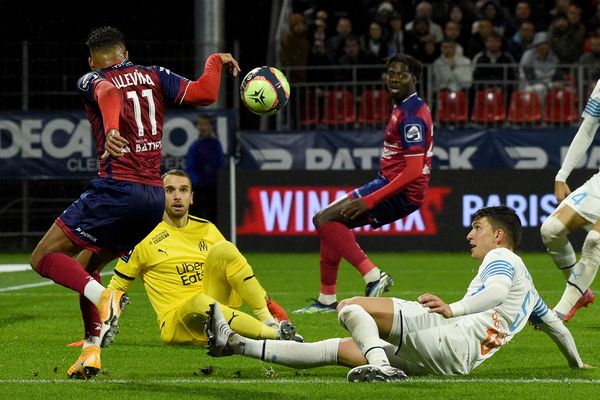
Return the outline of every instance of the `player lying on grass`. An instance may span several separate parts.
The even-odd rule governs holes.
[[[468,374],[512,339],[530,321],[550,336],[566,358],[570,367],[587,368],[580,358],[572,335],[562,322],[546,305],[537,293],[529,273],[522,260],[513,251],[521,239],[521,224],[514,211],[506,206],[481,208],[473,217],[472,228],[467,236],[472,257],[483,261],[462,300],[449,304],[433,294],[424,294],[418,297],[418,302],[389,298],[357,297],[340,302],[337,310],[340,323],[352,334],[352,338],[326,340],[314,343],[298,343],[248,339],[232,331],[223,316],[218,304],[212,304],[206,324],[210,356],[221,356],[238,354],[297,368],[308,368],[327,365],[341,365],[353,367],[348,374],[348,381],[393,381],[405,379],[407,375],[430,374]]]
[[[162,222],[127,255],[118,260],[109,288],[127,292],[136,276],[140,276],[150,301],[157,315],[161,341],[168,344],[183,344],[204,345],[208,342],[204,330],[204,323],[210,303],[219,302],[223,313],[235,331],[252,338],[301,340],[282,308],[269,298],[255,276],[251,267],[236,247],[225,239],[216,227],[208,221],[187,214],[193,199],[191,180],[183,170],[170,170],[163,175],[166,203]],[[72,377],[88,378],[97,374],[100,368],[100,347],[92,343],[86,343],[82,355],[67,373]],[[249,306],[256,318],[237,310],[243,303]]]

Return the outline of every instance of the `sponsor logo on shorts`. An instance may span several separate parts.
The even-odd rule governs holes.
[[[97,242],[97,238],[90,234],[84,231],[79,227],[78,226],[75,230],[79,236],[85,237],[87,239],[93,242]]]
[[[409,124],[404,127],[404,132],[405,140],[408,142],[421,142],[423,137],[420,125],[416,124]]]

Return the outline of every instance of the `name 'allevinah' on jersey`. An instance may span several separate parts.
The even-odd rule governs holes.
[[[83,99],[97,147],[98,155],[104,154],[105,132],[102,115],[95,97],[95,86],[102,81],[109,81],[120,91],[122,108],[119,118],[119,133],[129,142],[122,157],[116,158],[110,157],[100,160],[99,177],[147,184],[155,186],[162,186],[160,175],[160,164],[162,148],[161,142],[164,119],[164,109],[166,104],[181,104],[190,81],[162,67],[156,66],[147,67],[133,64],[127,59],[117,65],[85,74],[77,82],[78,91]]]

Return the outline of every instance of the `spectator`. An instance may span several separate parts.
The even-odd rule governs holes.
[[[307,65],[310,48],[309,41],[307,37],[307,27],[304,16],[298,13],[294,13],[290,15],[288,32],[284,35],[281,41],[280,58],[282,66],[299,66],[303,67]],[[288,77],[291,82],[302,82],[306,81],[306,69],[292,70],[288,72]]]
[[[461,32],[460,37],[464,40],[468,42],[468,40],[471,36],[471,22],[467,17],[466,19],[465,13],[462,8],[458,5],[453,5],[450,9],[448,17],[450,21],[452,21],[460,25]],[[462,43],[462,46],[466,48],[466,43]]]
[[[548,32],[539,32],[534,35],[533,47],[525,52],[520,60],[519,71],[520,86],[522,91],[536,92],[542,103],[549,88],[555,86],[555,81],[562,76],[557,68],[558,59],[551,49],[548,40]]]
[[[417,58],[421,44],[423,39],[430,35],[429,22],[426,18],[418,17],[413,20],[413,29],[409,31],[405,31],[405,40],[404,45],[406,53]]]
[[[570,6],[572,1],[570,0],[555,0],[555,5],[548,13],[552,19],[560,15],[566,15],[568,11],[569,6]]]
[[[524,52],[532,47],[533,40],[535,33],[535,27],[533,23],[525,21],[527,22],[522,22],[518,32],[510,39],[507,46],[507,50],[513,57],[517,61],[521,59]]]
[[[397,13],[390,19],[389,30],[388,51],[388,55],[390,56],[397,53],[401,54],[405,52],[405,48],[404,44],[405,36],[403,27],[403,23],[402,14]]]
[[[373,21],[370,25],[368,34],[362,38],[362,46],[371,58],[380,62],[388,56],[388,46],[387,42],[383,37],[383,30],[381,25],[377,22]],[[383,4],[389,4],[388,2]]]
[[[570,64],[574,63],[580,58],[583,53],[583,43],[585,36],[585,29],[581,24],[578,26],[570,24],[568,19],[565,15],[561,14],[556,16],[549,30],[549,41],[552,50],[558,59],[560,64]]]
[[[437,44],[443,40],[443,32],[441,26],[436,23],[432,20],[432,8],[431,4],[427,1],[421,1],[416,7],[416,12],[415,19],[409,22],[406,26],[406,31],[412,31],[414,27],[415,21],[419,18],[424,18],[428,21],[429,29],[429,33],[435,37]]]
[[[513,66],[507,64],[514,64],[515,60],[510,53],[502,51],[502,37],[498,32],[494,31],[486,38],[485,46],[485,50],[477,54],[473,59],[472,64],[474,69],[473,76],[475,83],[486,87],[495,86],[499,86],[504,83],[504,91],[508,92],[512,85],[506,85],[506,81],[513,81],[515,77]]]
[[[487,20],[491,22],[493,30],[497,31],[500,35],[504,35],[505,29],[507,22],[505,19],[503,11],[499,6],[497,2],[493,0],[489,0],[484,3],[480,10],[481,18],[480,20],[473,23],[471,32],[474,34],[478,32],[478,26],[481,20]]]
[[[186,156],[186,171],[190,177],[193,189],[194,197],[194,201],[190,208],[190,213],[195,216],[209,220],[217,225],[218,183],[218,171],[223,168],[225,163],[223,149],[213,129],[212,120],[210,116],[201,114],[197,117],[196,126],[198,130],[199,136],[191,145]]]
[[[587,30],[588,32],[592,32],[596,31],[597,28],[600,28],[600,1],[596,6],[594,15],[590,18],[588,19]]]
[[[586,88],[592,89],[596,83],[600,78],[600,33],[594,33],[590,39],[590,52],[581,56],[579,63],[584,69],[584,84]]]
[[[464,47],[466,47],[468,43],[468,38],[461,37],[461,28],[460,24],[454,21],[450,20],[445,24],[444,33],[445,39],[453,41],[456,43],[456,53],[464,56]]]
[[[331,65],[330,60],[326,53],[325,42],[322,40],[315,40],[308,57],[308,67],[322,67]],[[310,68],[308,71],[308,82],[316,82],[325,83],[331,80],[331,69],[315,68]]]
[[[344,49],[346,38],[352,34],[352,23],[350,19],[345,17],[341,17],[338,21],[336,26],[336,30],[337,34],[330,38],[326,40],[326,51],[329,58],[332,63],[337,63],[339,59],[342,55],[344,53]]]
[[[522,0],[516,3],[514,12],[514,16],[509,17],[508,20],[507,29],[505,33],[505,37],[511,37],[517,33],[521,26],[522,22],[532,22],[532,10],[530,5],[528,1]]]
[[[436,92],[443,89],[447,89],[453,91],[457,91],[470,88],[473,81],[473,72],[470,60],[464,56],[456,54],[456,43],[449,40],[444,40],[441,45],[441,55],[433,64],[434,89]]]
[[[328,34],[327,29],[328,29],[327,20],[328,16],[327,12],[323,10],[319,10],[316,14],[316,18],[314,20],[310,25],[309,30],[309,35],[311,46],[317,40],[325,42]]]
[[[416,58],[420,61],[425,64],[430,64],[434,62],[440,55],[438,44],[437,44],[433,35],[427,35],[420,41]]]
[[[375,64],[376,61],[361,46],[359,38],[353,35],[351,35],[346,38],[344,48],[344,53],[339,59],[338,63],[340,68],[335,70],[334,75],[334,81],[351,81],[354,79],[352,67],[371,64]],[[356,71],[356,79],[359,81],[378,80],[381,78],[378,70],[371,68],[358,68]]]
[[[478,29],[477,34],[472,37],[469,41],[467,51],[465,55],[471,59],[478,53],[485,49],[485,39],[489,36],[493,29],[491,21],[484,19],[478,20],[477,29]]]
[[[391,0],[384,0],[378,5],[376,10],[373,15],[372,20],[378,23],[382,26],[388,26],[393,16],[397,14],[395,10]]]

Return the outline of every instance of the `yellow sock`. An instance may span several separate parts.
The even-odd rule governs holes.
[[[278,334],[277,329],[266,325],[249,315],[241,311],[233,309],[224,305],[220,305],[223,315],[233,330],[243,336],[256,339],[276,339]]]
[[[232,287],[240,296],[245,304],[249,306],[256,317],[261,321],[274,320],[268,309],[266,301],[266,292],[255,276],[251,267],[243,256],[232,262],[227,268],[227,278]]]

